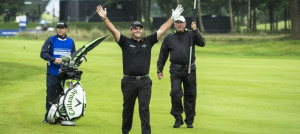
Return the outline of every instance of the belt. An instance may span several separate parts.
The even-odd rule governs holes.
[[[186,68],[190,65],[183,65],[172,63],[171,62],[172,65],[180,68]],[[194,66],[196,64],[192,63],[191,66]]]
[[[130,78],[138,80],[146,78],[149,78],[149,74],[146,75],[138,76],[124,75],[122,76],[125,77]]]

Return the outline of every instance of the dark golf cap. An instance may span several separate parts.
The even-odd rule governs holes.
[[[62,21],[58,21],[60,22],[57,22],[57,26],[55,27],[59,27],[66,28],[68,27],[66,22]]]
[[[133,21],[135,22],[132,22],[130,29],[134,28],[138,26],[140,26],[142,29],[143,27],[142,23],[138,21]]]

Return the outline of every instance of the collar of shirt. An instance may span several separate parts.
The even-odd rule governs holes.
[[[175,29],[172,34],[178,34],[183,33],[188,31],[188,29],[186,27],[183,32],[177,32]]]
[[[145,40],[143,38],[139,41],[136,40],[131,37],[131,40],[135,42],[143,42]]]
[[[59,38],[57,39],[64,40],[67,38],[67,34],[65,34],[65,37],[63,37],[58,34],[56,36]]]

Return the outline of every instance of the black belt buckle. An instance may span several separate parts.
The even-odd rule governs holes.
[[[122,77],[127,77],[133,79],[139,80],[142,79],[149,77],[148,73],[147,75],[139,76],[135,76],[125,75]]]
[[[136,79],[139,80],[143,77],[140,76],[136,76]]]

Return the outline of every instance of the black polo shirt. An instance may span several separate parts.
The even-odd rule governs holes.
[[[153,33],[153,34],[141,39],[140,42],[138,42],[132,38],[128,38],[121,34],[120,38],[119,43],[118,43],[122,50],[123,62],[123,71],[124,75],[139,76],[149,74],[151,55],[151,50],[154,44],[158,42],[157,37],[157,32]]]

